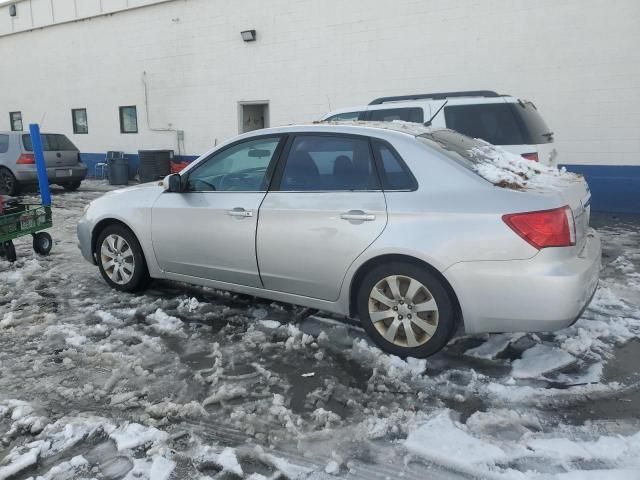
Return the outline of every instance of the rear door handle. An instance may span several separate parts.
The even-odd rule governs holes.
[[[243,208],[239,207],[234,208],[234,209],[227,211],[228,215],[235,217],[250,217],[254,216],[252,211],[248,211]]]
[[[340,215],[341,219],[349,221],[374,221],[376,218],[376,216],[372,214],[368,214],[361,210],[351,210],[347,212]]]

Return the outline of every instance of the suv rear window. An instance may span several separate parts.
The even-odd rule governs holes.
[[[553,139],[550,131],[532,103],[506,103],[463,105],[445,107],[444,111],[447,128],[457,131],[473,138],[479,138],[495,145],[514,145],[551,143]]]
[[[61,134],[41,134],[43,151],[78,151],[77,147],[65,136]],[[22,139],[25,150],[32,151],[33,149],[30,135],[24,134],[26,135],[22,135]]]

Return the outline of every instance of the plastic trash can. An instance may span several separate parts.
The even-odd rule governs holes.
[[[125,158],[112,158],[108,160],[108,177],[110,185],[128,185],[129,175],[129,169],[128,160]]]

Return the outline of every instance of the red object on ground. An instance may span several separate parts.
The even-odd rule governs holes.
[[[0,215],[3,214],[4,208],[3,196],[1,194],[0,196]]]
[[[171,172],[172,174],[181,172],[181,171],[189,165],[189,162],[182,162],[178,163],[172,162],[171,165]]]

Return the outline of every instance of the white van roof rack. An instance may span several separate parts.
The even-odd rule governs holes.
[[[499,94],[494,91],[484,90],[480,90],[476,91],[468,91],[446,92],[422,94],[382,97],[376,99],[369,103],[369,105],[378,105],[390,102],[414,100],[429,99],[440,100],[455,97],[488,97],[490,98],[504,96]]]

